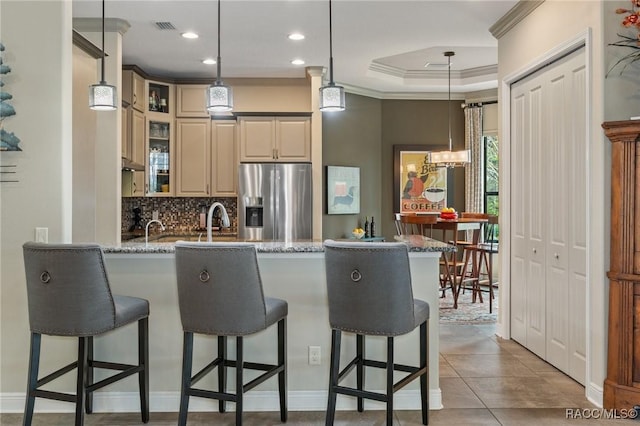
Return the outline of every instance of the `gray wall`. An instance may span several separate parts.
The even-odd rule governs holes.
[[[351,230],[355,227],[364,226],[365,216],[376,217],[378,235],[383,231],[379,221],[381,210],[381,192],[382,179],[381,168],[383,161],[381,145],[382,125],[382,104],[381,100],[356,95],[346,94],[346,110],[342,112],[323,113],[323,187],[324,191],[323,198],[324,207],[323,224],[323,238],[347,238],[351,236]],[[354,215],[326,215],[326,165],[360,167],[360,214]]]
[[[432,147],[448,148],[448,101],[396,100],[380,100],[357,95],[347,94],[345,112],[323,113],[323,165],[360,166],[361,192],[361,206],[359,215],[326,215],[326,200],[323,221],[323,238],[348,238],[353,228],[364,223],[364,216],[375,216],[377,233],[392,242],[395,231],[393,221],[394,206],[393,189],[393,144],[424,145],[426,150]],[[449,204],[461,212],[464,208],[464,169],[460,168],[449,172],[448,181]],[[451,121],[454,150],[464,148],[464,115],[459,101],[453,100],[451,104]]]

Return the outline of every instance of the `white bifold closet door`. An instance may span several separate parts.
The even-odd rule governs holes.
[[[586,364],[587,224],[587,123],[585,49],[582,47],[511,85],[511,254],[511,332],[514,339],[542,358],[584,385]]]

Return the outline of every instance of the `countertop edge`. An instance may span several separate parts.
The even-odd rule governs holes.
[[[273,254],[280,253],[284,254],[299,253],[324,253],[323,241],[304,241],[288,242],[284,242],[255,242],[258,253],[269,253]],[[112,245],[106,245],[102,246],[104,254],[171,254],[175,253],[175,243],[150,243],[147,245],[144,243],[132,243],[124,242],[120,246]],[[408,236],[396,236],[395,240],[409,244],[409,253],[422,252],[452,252],[456,250],[454,246],[442,242],[418,235],[410,235]]]

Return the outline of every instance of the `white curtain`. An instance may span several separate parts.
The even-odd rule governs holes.
[[[470,150],[471,158],[471,163],[465,167],[465,211],[470,212],[484,212],[484,181],[483,177],[484,157],[482,143],[482,106],[466,106],[464,111],[465,117],[465,149]]]

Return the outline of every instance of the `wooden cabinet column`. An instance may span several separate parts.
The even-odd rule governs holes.
[[[640,157],[640,120],[603,122],[606,135],[612,143],[611,188],[611,218],[609,288],[608,352],[607,377],[604,384],[604,407],[608,409],[629,409],[640,403]]]

